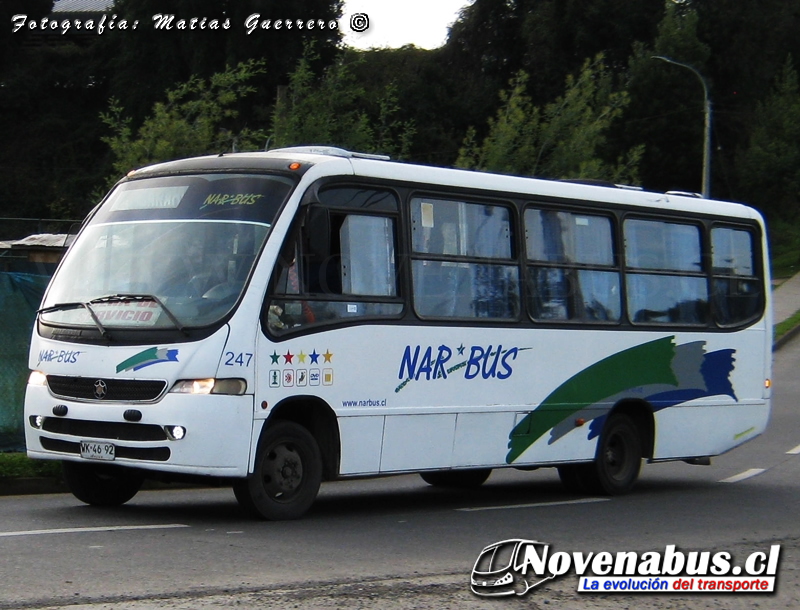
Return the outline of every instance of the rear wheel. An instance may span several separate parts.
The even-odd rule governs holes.
[[[125,503],[134,497],[143,484],[144,477],[135,471],[121,467],[112,465],[64,461],[62,465],[65,482],[72,493],[77,499],[87,504],[97,506],[117,506]]]
[[[272,520],[287,520],[299,518],[310,508],[317,496],[322,478],[322,458],[317,442],[307,429],[293,422],[281,421],[266,430],[260,442],[254,471],[252,475],[234,485],[234,493],[241,506],[253,515]]]
[[[433,486],[439,487],[460,488],[470,488],[482,485],[487,480],[491,473],[491,469],[481,469],[457,470],[424,472],[420,473],[421,478],[427,483]]]
[[[642,440],[638,429],[631,418],[622,413],[611,415],[604,427],[598,444],[595,462],[577,466],[577,477],[589,492],[610,495],[618,495],[626,493],[631,490],[639,476],[643,455]]]

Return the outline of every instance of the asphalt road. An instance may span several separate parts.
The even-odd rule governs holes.
[[[713,461],[709,468],[678,463],[645,465],[638,487],[628,496],[613,499],[580,497],[563,492],[554,471],[497,471],[480,490],[465,492],[442,491],[427,486],[416,475],[325,484],[317,503],[303,521],[274,523],[247,520],[228,489],[143,491],[126,506],[111,510],[87,507],[65,494],[0,498],[0,608],[175,609],[230,607],[259,608],[490,608],[511,607],[618,608],[800,608],[800,524],[796,516],[800,498],[800,374],[800,342],[797,338],[775,355],[773,418],[765,435]],[[776,595],[693,594],[621,595],[578,594],[576,576],[564,575],[519,598],[488,601],[469,592],[469,573],[481,549],[490,544],[511,537],[550,542],[553,551],[661,551],[671,543],[686,551],[728,551],[737,559],[778,544],[782,545]]]

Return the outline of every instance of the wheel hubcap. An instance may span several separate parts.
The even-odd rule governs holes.
[[[609,473],[617,479],[625,475],[626,466],[625,451],[625,446],[623,440],[616,435],[610,439],[605,451],[605,461],[609,468]]]
[[[288,500],[301,486],[303,475],[303,465],[299,453],[291,444],[279,444],[272,448],[265,458],[262,472],[263,476],[264,488],[268,495],[276,500]]]

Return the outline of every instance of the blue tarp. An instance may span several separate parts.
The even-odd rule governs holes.
[[[10,272],[0,272],[0,314],[2,321],[0,328],[0,451],[24,451],[23,412],[23,404],[26,382],[29,372],[27,363],[30,340],[36,311],[39,306],[50,276]]]

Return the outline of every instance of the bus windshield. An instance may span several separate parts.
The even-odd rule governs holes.
[[[214,324],[227,314],[237,301],[278,211],[294,186],[292,179],[275,175],[248,175],[212,174],[203,175],[149,178],[122,183],[111,194],[72,247],[54,278],[42,307],[41,320],[48,324],[135,329],[202,327]]]

